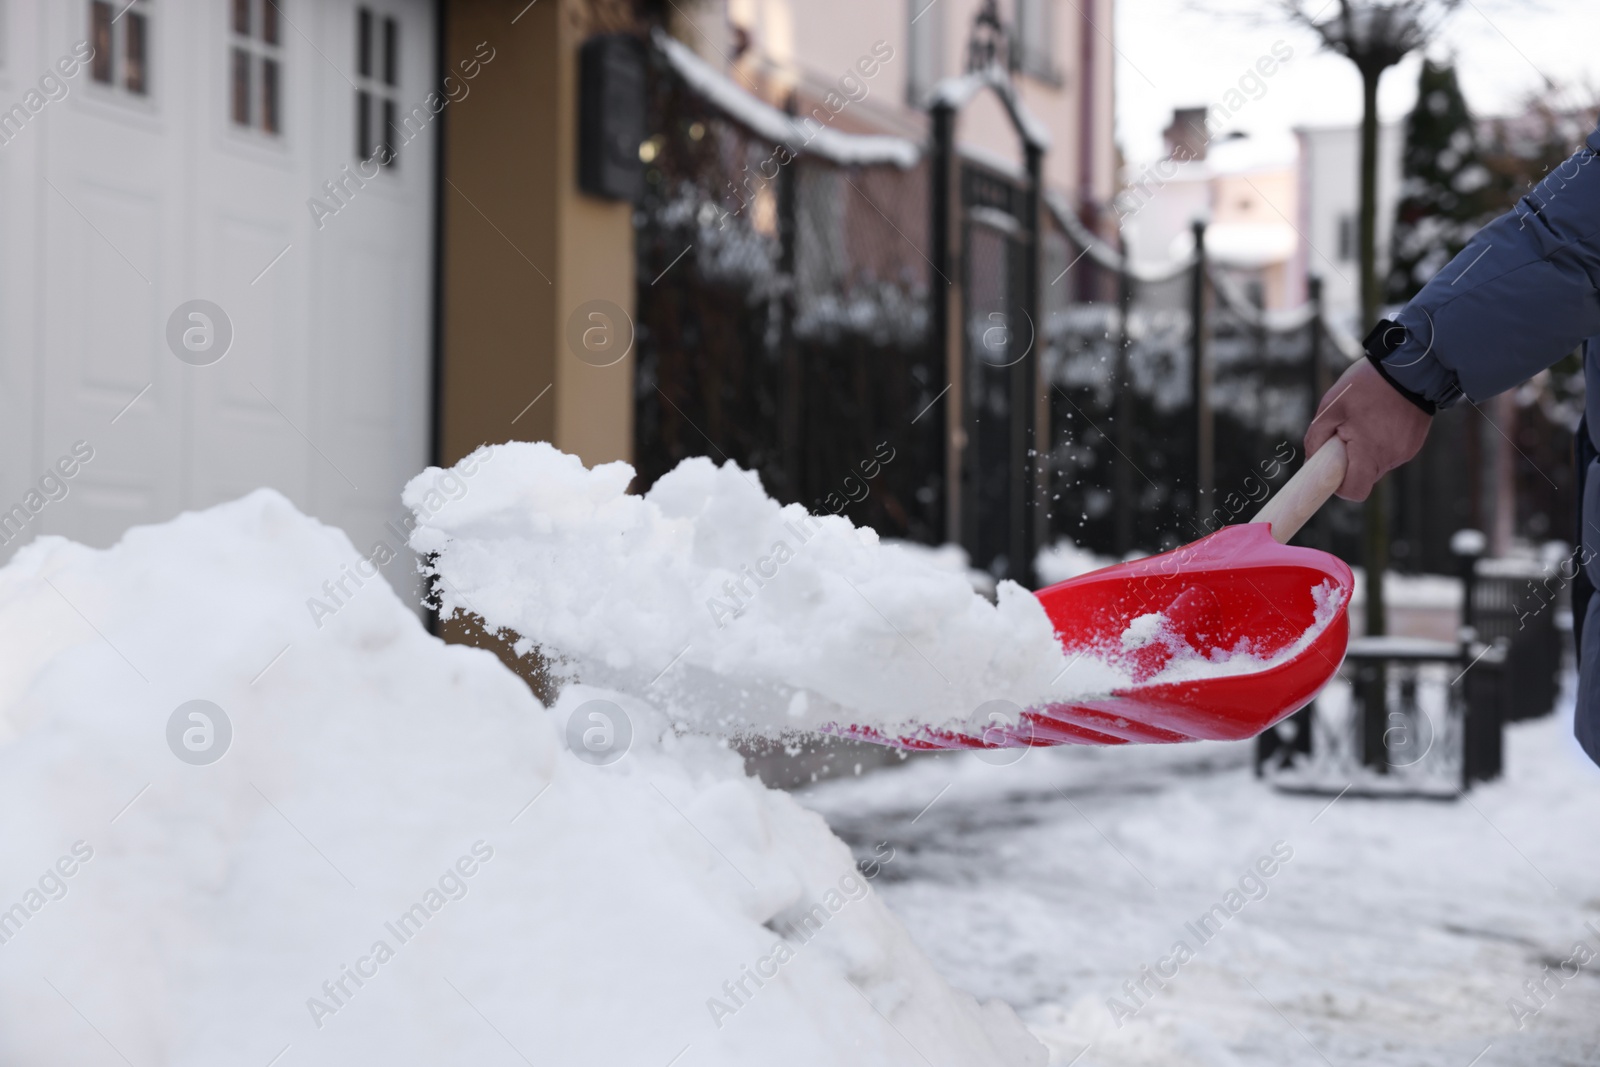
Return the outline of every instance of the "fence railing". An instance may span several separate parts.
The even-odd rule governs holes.
[[[793,117],[751,96],[670,39],[658,38],[650,60],[650,158],[637,226],[637,468],[645,486],[689,455],[730,458],[757,472],[771,495],[821,511],[840,512],[887,535],[934,543],[943,541],[944,427],[933,417],[918,419],[944,388],[945,366],[928,346],[928,267],[920,252],[928,228],[927,172],[918,147],[902,139],[844,134],[815,117]]]
[[[757,472],[772,495],[822,511],[838,511],[887,535],[932,543],[954,539],[946,507],[949,426],[935,405],[950,380],[949,359],[931,342],[930,291],[946,284],[927,259],[931,213],[928,160],[911,141],[849,134],[765,104],[670,40],[658,38],[649,63],[651,117],[646,192],[638,208],[636,466],[646,487],[688,455],[730,458]],[[1048,196],[1041,254],[1044,298],[1039,381],[1049,398],[1045,535],[1109,555],[1179,543],[1239,518],[1267,474],[1291,470],[1317,392],[1349,363],[1351,342],[1328,327],[1315,303],[1281,313],[1255,307],[1236,275],[1198,252],[1160,268],[1133,264]],[[1358,525],[1350,520],[1346,547],[1353,552]]]
[[[1052,199],[1046,255],[1048,321],[1045,374],[1051,397],[1051,531],[1089,549],[1116,555],[1182,543],[1241,518],[1262,498],[1265,478],[1289,471],[1300,458],[1300,439],[1319,395],[1356,355],[1354,342],[1326,322],[1318,299],[1285,311],[1264,309],[1251,299],[1239,274],[1207,258],[1201,229],[1192,254],[1164,266],[1131,264],[1109,243],[1087,229],[1070,209]],[[1343,534],[1353,550],[1354,523]]]

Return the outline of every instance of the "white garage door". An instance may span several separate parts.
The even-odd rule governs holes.
[[[361,161],[377,143],[435,88],[433,4],[415,0],[0,0],[0,562],[41,531],[107,545],[129,527],[229,499],[262,485],[278,488],[304,510],[347,530],[362,551],[395,536],[386,526],[403,514],[397,491],[429,458],[434,119],[416,118],[392,165]],[[230,329],[227,355],[210,363]]]

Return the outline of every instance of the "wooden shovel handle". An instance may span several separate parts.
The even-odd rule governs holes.
[[[1344,479],[1347,465],[1346,446],[1340,438],[1334,436],[1322,446],[1261,509],[1251,521],[1270,523],[1273,538],[1281,544],[1286,544],[1335,492]]]

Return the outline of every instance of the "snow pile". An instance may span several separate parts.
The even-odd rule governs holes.
[[[881,544],[911,554],[933,567],[962,574],[974,591],[992,601],[996,598],[996,579],[990,572],[973,567],[968,553],[961,545],[948,542],[934,546],[906,540],[883,538]]]
[[[1003,698],[1023,707],[1056,698],[1105,693],[1129,680],[1124,673],[1094,661],[1069,666],[1041,604],[1019,584],[1001,581],[993,604],[975,593],[963,571],[881,543],[876,533],[838,516],[814,516],[798,505],[782,506],[766,495],[754,473],[701,458],[685,460],[641,497],[625,492],[635,473],[623,462],[587,468],[545,443],[515,443],[485,448],[464,462],[481,464],[468,496],[421,521],[410,542],[419,553],[433,554],[443,612],[469,612],[543,650],[563,655],[572,676],[637,694],[684,717],[708,712],[726,729],[816,730],[842,718],[861,725],[965,722],[986,702]],[[435,471],[428,471],[406,488],[405,502],[422,514]]]
[[[1166,619],[1160,612],[1153,612],[1134,617],[1120,637],[1121,646],[1127,651],[1143,647],[1165,636],[1170,628]]]
[[[549,712],[489,653],[433,640],[383,581],[350,587],[332,617],[313,617],[306,604],[362,557],[344,535],[301,515],[279,494],[262,490],[233,503],[130,533],[106,552],[42,536],[0,572],[0,1061],[9,1067],[132,1064],[626,1063],[649,1064],[1042,1064],[1044,1055],[1007,1009],[952,992],[881,903],[874,884],[819,818],[742,776],[736,757],[705,738],[674,738],[649,709],[618,694],[573,686]],[[609,766],[579,761],[561,742],[570,714],[593,699],[609,700],[632,722],[633,748]],[[478,482],[440,518],[478,497]]]
[[[1035,568],[1040,581],[1046,585],[1051,585],[1101,569],[1117,561],[1110,558],[1099,556],[1078,546],[1070,540],[1062,539],[1040,550],[1035,559]]]

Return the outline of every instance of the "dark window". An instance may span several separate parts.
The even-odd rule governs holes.
[[[364,7],[358,10],[357,57],[357,73],[362,77],[372,77],[372,40],[373,18],[370,10]]]
[[[127,12],[124,17],[126,21],[126,62],[125,85],[128,91],[137,95],[148,95],[148,68],[147,61],[148,39],[148,22],[146,16],[138,12]]]
[[[262,128],[266,133],[275,134],[280,133],[279,100],[279,62],[271,58],[262,58]]]
[[[120,89],[134,96],[149,96],[152,86],[150,16],[152,0],[91,0],[89,7],[89,39],[94,50],[89,62],[92,80],[102,85]]]
[[[280,8],[278,0],[232,0],[232,18],[233,34],[231,57],[232,122],[239,126],[258,129],[274,136],[282,131],[281,105],[283,60],[279,39]]]
[[[91,36],[94,52],[91,64],[91,74],[94,81],[110,85],[113,80],[113,11],[110,3],[103,0],[94,0],[91,4]]]
[[[381,166],[394,167],[397,161],[397,153],[405,132],[397,127],[399,75],[399,23],[397,18],[375,14],[373,9],[364,6],[357,9],[356,44],[357,85],[356,106],[356,142],[358,159],[365,160],[377,157]]]
[[[371,134],[371,96],[366,90],[358,90],[356,103],[357,125],[356,151],[358,158],[364,160],[370,158],[375,148]]]
[[[234,48],[231,56],[232,118],[236,124],[247,126],[251,125],[250,86],[250,75],[251,57],[249,52],[241,48]]]
[[[397,20],[391,17],[384,20],[384,83],[392,87],[398,85],[398,41],[399,33]]]

